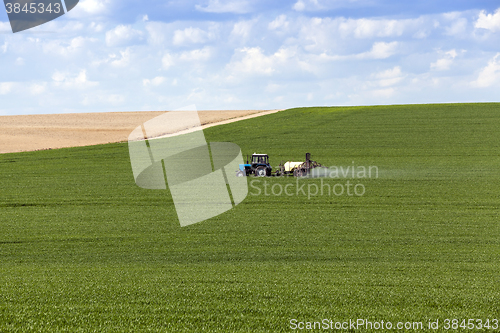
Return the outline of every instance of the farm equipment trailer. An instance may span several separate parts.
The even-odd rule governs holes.
[[[275,172],[272,172],[272,168],[269,162],[269,156],[266,154],[258,154],[254,153],[252,156],[251,163],[249,163],[248,156],[246,164],[240,164],[239,168],[236,172],[236,176],[240,177],[253,175],[257,177],[291,175],[298,177],[307,176],[311,170],[317,167],[321,167],[323,166],[319,163],[310,159],[311,153],[306,153],[305,162],[294,162],[288,161],[286,162],[282,161]]]

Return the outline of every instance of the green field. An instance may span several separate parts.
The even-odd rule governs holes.
[[[373,321],[423,322],[426,329],[430,320],[461,319],[500,319],[500,104],[424,105],[294,109],[204,130],[207,141],[227,141],[239,144],[244,154],[268,153],[274,167],[282,160],[303,160],[306,152],[326,166],[378,166],[378,177],[349,180],[366,188],[364,196],[334,195],[255,195],[252,187],[246,199],[232,210],[204,222],[181,228],[168,191],[142,189],[135,185],[126,143],[0,155],[0,332],[130,332],[151,331],[184,332],[292,332],[290,320],[310,322],[328,319],[341,322],[361,318]],[[269,186],[295,184],[295,178],[266,178]],[[306,179],[299,184],[320,184],[321,179]],[[331,184],[346,183],[347,179],[323,179]]]

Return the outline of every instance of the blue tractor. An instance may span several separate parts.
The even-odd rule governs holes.
[[[240,177],[252,175],[259,177],[271,176],[272,167],[269,163],[269,158],[267,154],[259,154],[253,153],[251,163],[249,163],[247,155],[247,160],[246,164],[239,164],[239,170],[236,171],[236,176]]]

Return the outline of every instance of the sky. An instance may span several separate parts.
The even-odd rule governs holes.
[[[55,20],[31,29],[13,34],[4,8],[0,9],[0,115],[92,112],[173,110],[194,104],[200,110],[275,109],[304,106],[328,106],[468,102],[500,102],[500,2],[496,0],[426,0],[409,2],[390,0],[295,0],[291,1],[237,0],[158,0],[142,1],[120,0],[81,0],[73,10]]]

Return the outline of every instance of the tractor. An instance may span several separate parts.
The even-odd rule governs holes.
[[[260,177],[271,176],[272,167],[269,163],[269,158],[267,154],[259,154],[253,153],[251,163],[249,163],[248,158],[248,154],[246,164],[239,164],[239,170],[236,171],[236,176],[241,177],[250,175],[254,175]]]

